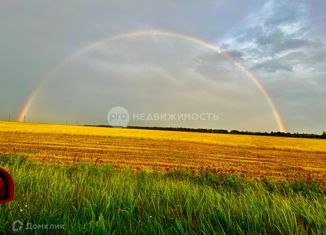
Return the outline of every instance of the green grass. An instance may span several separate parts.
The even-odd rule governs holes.
[[[111,165],[96,166],[82,164],[66,167],[36,164],[24,158],[19,158],[12,156],[1,156],[0,165],[12,172],[16,185],[16,198],[12,203],[0,206],[0,234],[12,234],[12,222],[18,219],[25,223],[40,224],[64,224],[65,230],[22,230],[22,234],[28,232],[32,234],[136,234],[325,234],[326,228],[326,191],[319,186],[318,181],[307,182],[303,180],[294,181],[250,180],[236,176],[216,175],[204,171],[192,172],[181,170],[176,170],[165,173],[159,173],[133,172],[127,169],[121,170],[115,170]]]

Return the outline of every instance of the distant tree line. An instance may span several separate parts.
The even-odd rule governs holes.
[[[321,135],[315,134],[298,133],[278,132],[257,132],[245,131],[231,130],[231,131],[223,129],[214,129],[194,128],[172,127],[153,127],[133,126],[129,126],[125,128],[134,129],[138,129],[157,130],[172,131],[193,132],[208,133],[227,134],[231,134],[248,135],[269,136],[287,137],[300,138],[307,138],[322,139],[326,139],[326,131],[324,131]],[[96,125],[96,127],[111,127],[113,126],[105,125]],[[90,126],[95,126],[93,125],[87,125]]]

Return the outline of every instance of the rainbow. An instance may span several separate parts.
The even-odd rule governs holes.
[[[114,36],[107,37],[96,41],[76,52],[67,58],[61,63],[52,69],[39,84],[38,84],[24,104],[20,111],[18,116],[17,121],[23,121],[28,113],[35,99],[42,88],[45,82],[50,78],[63,67],[72,60],[80,56],[84,53],[94,48],[101,43],[106,43],[129,38],[147,36],[160,36],[171,37],[188,41],[198,44],[211,50],[223,56],[244,72],[247,77],[251,79],[260,91],[263,96],[264,96],[273,112],[276,121],[278,125],[279,131],[286,132],[286,128],[284,123],[271,97],[263,86],[259,81],[255,75],[244,65],[238,60],[219,47],[208,42],[202,39],[187,35],[174,32],[165,31],[157,30],[148,30],[144,31],[138,31],[126,33],[118,34]]]

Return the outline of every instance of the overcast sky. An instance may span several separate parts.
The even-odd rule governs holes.
[[[71,55],[99,39],[133,31],[160,30],[190,35],[221,47],[252,71],[270,94],[289,131],[321,133],[326,127],[326,13],[326,0],[284,1],[238,0],[224,1],[202,0],[167,0],[163,1],[147,0],[134,1],[128,0],[73,0],[69,1],[29,0],[2,0],[0,7],[0,119],[16,118],[21,107],[35,87],[55,67]],[[29,110],[27,119],[31,121],[54,122],[105,123],[107,112],[114,106],[124,106],[131,112],[184,112],[195,113],[210,112],[219,115],[220,119],[206,122],[147,122],[130,124],[149,125],[180,126],[269,131],[278,129],[269,104],[254,83],[236,66],[222,56],[196,43],[171,37],[159,36],[142,36],[101,43],[65,64],[49,79]]]

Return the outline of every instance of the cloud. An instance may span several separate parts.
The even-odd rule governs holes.
[[[241,55],[238,58],[248,67],[253,71],[264,86],[266,87],[285,120],[290,131],[295,130],[305,132],[309,132],[313,131],[319,133],[324,127],[324,120],[326,117],[326,108],[324,100],[326,100],[326,52],[325,31],[322,27],[325,18],[319,10],[319,6],[325,4],[320,1],[312,3],[305,1],[278,1],[270,0],[264,4],[260,10],[249,15],[244,26],[237,28],[231,36],[223,41],[222,44],[228,50],[240,51]]]
[[[225,52],[233,57],[240,58],[244,55],[244,53],[238,50],[226,50]]]
[[[294,67],[298,65],[302,67],[311,67],[312,63],[322,63],[326,56],[325,43],[319,38],[314,38],[309,36],[309,27],[307,27],[307,10],[301,1],[294,5],[293,2],[285,1],[281,3],[274,1],[269,1],[264,6],[259,14],[252,17],[252,21],[248,26],[241,30],[242,33],[238,34],[232,38],[223,43],[228,46],[228,50],[235,52],[238,58],[240,58],[252,69],[265,71],[270,73],[280,71],[293,71]],[[295,60],[292,56],[296,56]]]
[[[270,14],[266,19],[264,23],[265,27],[272,27],[293,24],[297,23],[302,17],[306,12],[306,10],[303,4],[299,1],[295,2],[287,1],[270,1],[267,6],[270,10]]]
[[[0,100],[0,118],[6,119],[9,112],[16,113],[37,84],[46,74],[72,54],[99,39],[122,33],[138,30],[159,29],[190,35],[220,45],[229,54],[239,60],[251,70],[268,90],[293,130],[303,128],[316,131],[324,126],[325,118],[326,82],[325,15],[324,10],[326,6],[325,0],[287,0],[283,1],[271,0],[266,1],[256,0],[247,1],[237,0],[224,1],[196,0],[192,1],[186,0],[142,0],[138,1],[124,0],[74,0],[68,1],[32,0],[28,1],[6,0],[0,5],[0,69],[1,73]],[[137,87],[146,86],[139,91],[144,95],[148,91],[159,95],[162,88],[168,94],[176,85],[176,81],[187,85],[187,92],[183,92],[182,96],[194,100],[198,97],[209,100],[211,107],[222,107],[226,113],[239,113],[247,111],[236,105],[238,101],[244,107],[261,105],[261,96],[250,96],[253,90],[245,75],[222,57],[210,54],[182,41],[166,40],[149,41],[142,38],[138,43],[134,40],[117,43],[106,51],[105,44],[102,53],[92,55],[92,60],[72,62],[63,77],[69,85],[64,95],[51,104],[59,109],[70,96],[76,97],[76,108],[79,103],[78,97],[85,93],[85,107],[80,107],[79,115],[83,114],[93,121],[103,114],[99,112],[95,115],[87,109],[98,110],[106,104],[105,93],[115,94],[110,101],[125,101],[136,107],[131,84]],[[45,98],[54,97],[61,90],[59,82],[48,89],[53,88],[53,96],[46,94]],[[225,115],[229,120],[226,125],[230,125],[237,118]],[[169,101],[174,104],[177,96],[172,94]],[[131,91],[123,93],[117,91],[125,87]],[[223,105],[232,99],[229,109]],[[258,114],[252,123],[259,122],[258,116],[266,117]],[[153,106],[157,107],[164,106],[162,102]],[[120,89],[114,89],[109,85],[116,85]],[[295,117],[300,117],[304,121],[296,121]],[[89,101],[86,97],[92,99],[96,104]],[[66,111],[72,112],[76,109],[72,108]],[[85,66],[85,70],[80,68],[81,64]],[[189,101],[188,108],[192,105]]]
[[[320,46],[321,44],[322,43],[318,40],[314,40],[300,37],[299,35],[295,35],[289,34],[279,29],[271,32],[263,33],[256,38],[255,43],[256,43],[258,47],[262,47],[266,49],[269,54],[274,55],[278,53],[290,50],[298,49],[307,47],[308,48],[315,48]]]
[[[270,73],[278,71],[285,71],[292,72],[293,70],[293,66],[290,64],[283,63],[279,60],[275,59],[270,59],[272,60],[267,60],[262,63],[258,64],[253,67],[254,70],[263,70]]]

